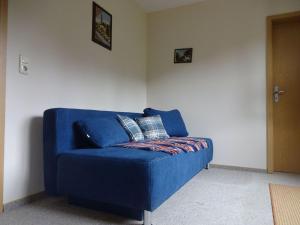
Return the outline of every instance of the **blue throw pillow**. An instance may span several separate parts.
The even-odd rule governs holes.
[[[169,136],[174,137],[186,137],[188,136],[188,132],[185,125],[184,121],[179,110],[163,111],[157,110],[150,108],[148,108],[144,110],[145,117],[146,116],[151,116],[160,115],[165,128]]]
[[[121,124],[126,131],[129,135],[132,141],[139,142],[137,141],[142,141],[144,140],[144,136],[140,128],[136,122],[132,119],[126,116],[124,116],[118,115],[118,118]]]
[[[160,116],[158,115],[159,116],[147,117],[137,118],[136,120],[142,131],[146,139],[154,140],[157,139],[164,139],[169,138],[169,136],[166,131],[164,127],[163,123]]]
[[[129,138],[128,136],[122,127],[119,123],[116,118],[100,118],[98,119],[88,119],[79,121],[76,123],[80,130],[82,135],[84,135],[84,136],[88,143],[87,144],[91,143],[96,147],[103,148],[115,145],[117,144],[129,142]]]

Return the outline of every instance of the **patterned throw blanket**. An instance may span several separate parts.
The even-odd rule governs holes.
[[[145,149],[143,150],[160,151],[165,152],[172,155],[178,154],[182,152],[195,152],[208,148],[208,144],[206,140],[202,138],[183,137],[177,138],[173,137],[175,138],[171,138],[162,140],[153,140],[141,142],[133,142],[121,144],[117,145],[117,146],[126,148]]]

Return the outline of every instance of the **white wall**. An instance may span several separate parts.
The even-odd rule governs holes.
[[[146,105],[146,15],[133,0],[100,0],[96,1],[113,15],[113,39],[111,52],[91,41],[92,17],[92,0],[9,0],[8,51],[6,107],[5,163],[4,202],[7,203],[44,190],[43,179],[42,146],[42,115],[44,110],[54,107],[66,107],[129,111],[141,111]],[[29,77],[18,74],[18,54],[22,54],[30,59],[31,65]]]
[[[179,108],[182,112],[191,135],[198,136],[207,136],[213,138],[215,145],[215,154],[213,163],[218,164],[266,169],[266,17],[270,15],[300,10],[300,0],[209,0],[204,2],[188,6],[150,14],[148,20],[148,106],[164,109]],[[194,47],[194,56],[192,64],[173,64],[174,48]]]

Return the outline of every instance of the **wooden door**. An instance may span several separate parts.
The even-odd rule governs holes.
[[[273,118],[273,133],[274,161],[274,171],[296,173],[300,173],[300,16],[289,19],[280,20],[273,23],[272,28],[273,78],[272,96]]]

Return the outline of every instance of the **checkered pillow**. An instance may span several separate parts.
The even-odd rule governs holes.
[[[159,115],[157,116],[149,117],[137,118],[136,120],[142,131],[146,139],[152,139],[150,140],[159,139],[164,139],[169,138],[169,136],[166,131],[162,122],[162,120],[160,116]]]
[[[136,122],[132,119],[126,116],[124,116],[118,115],[118,118],[121,124],[126,131],[129,135],[131,139],[131,140],[136,142],[138,141],[142,141],[144,140],[144,136],[140,128]]]

